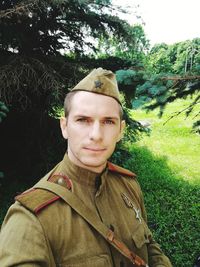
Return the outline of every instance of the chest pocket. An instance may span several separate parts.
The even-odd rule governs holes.
[[[109,256],[107,255],[98,255],[100,256],[95,256],[85,259],[81,259],[79,262],[77,259],[77,261],[73,263],[73,262],[68,264],[68,263],[59,264],[58,267],[106,267],[112,267],[113,265],[111,260]]]
[[[141,223],[134,233],[132,235],[132,239],[136,248],[139,249],[141,249],[146,243],[146,245],[150,242],[149,239],[151,235],[150,231],[149,231],[145,225],[146,224]]]
[[[150,231],[144,223],[141,223],[137,229],[136,229],[132,235],[133,247],[135,248],[133,249],[137,255],[141,257],[142,259],[148,263],[148,247],[147,249],[149,242],[150,244],[151,233]]]

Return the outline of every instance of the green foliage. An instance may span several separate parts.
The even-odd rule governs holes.
[[[103,35],[98,41],[98,50],[96,54],[96,57],[107,57],[112,55],[113,56],[121,58],[132,61],[133,65],[137,65],[144,60],[145,54],[145,53],[149,48],[149,42],[146,37],[143,29],[141,25],[137,25],[131,26],[127,24],[126,25],[127,34],[127,38],[125,41],[123,38],[119,38],[112,34],[107,38],[106,39]]]
[[[197,134],[192,131],[193,120],[192,116],[185,118],[185,115],[182,113],[170,120],[169,120],[172,115],[178,110],[182,110],[189,105],[193,100],[188,97],[186,100],[177,100],[173,103],[169,104],[166,108],[164,115],[160,119],[157,115],[158,109],[146,113],[145,110],[138,110],[132,111],[132,117],[137,120],[142,121],[147,120],[151,125],[151,136],[145,136],[137,142],[142,146],[147,146],[151,151],[153,153],[162,157],[167,155],[168,163],[169,167],[173,169],[175,173],[179,173],[180,175],[185,181],[194,183],[199,181],[199,167],[200,155],[198,152],[200,148],[199,137]]]
[[[124,158],[128,159],[132,157],[131,153],[129,153],[129,145],[139,140],[145,135],[150,135],[151,130],[147,127],[145,127],[138,121],[132,118],[131,110],[127,108],[124,101],[122,101],[123,105],[123,120],[124,120],[126,124],[126,128],[125,128],[122,140],[118,143],[117,144],[115,151],[112,156],[111,159],[112,162],[117,164],[119,165],[123,165],[124,163]]]
[[[147,55],[146,61],[147,63],[147,68],[153,73],[168,73],[173,71],[173,63],[171,62],[171,58],[169,54],[168,47],[167,45],[163,43],[164,44],[159,44],[155,45]]]
[[[198,121],[196,121],[193,125],[193,127],[194,131],[198,133],[199,135],[200,133],[200,120]]]
[[[10,108],[9,117],[0,125],[2,137],[0,143],[4,156],[1,162],[6,175],[9,170],[9,164],[16,170],[15,176],[21,175],[22,167],[25,174],[30,175],[32,161],[38,166],[43,163],[43,169],[50,165],[47,158],[49,153],[54,155],[54,160],[63,149],[58,144],[62,143],[58,123],[50,114],[54,116],[56,107],[62,107],[64,97],[68,90],[84,77],[92,68],[101,66],[115,71],[121,67],[129,68],[132,63],[128,60],[114,56],[109,58],[95,58],[96,45],[98,38],[107,38],[113,35],[116,39],[123,39],[123,44],[133,41],[135,37],[130,35],[128,23],[113,14],[117,7],[113,6],[109,0],[79,1],[36,0],[32,1],[13,0],[0,2],[0,22],[1,26],[0,37],[0,91],[1,99]]]
[[[4,59],[0,67],[0,90],[2,98],[7,101],[7,105],[12,105],[16,110],[25,111],[37,109],[43,112],[47,111],[53,103],[57,103],[61,102],[61,98],[63,95],[61,90],[65,88],[63,84],[64,81],[56,69],[59,67],[59,62],[54,62],[54,68],[51,67],[52,59],[47,57],[42,57],[39,59],[25,56],[17,55],[9,55],[5,56],[2,54],[0,54],[0,58]]]
[[[14,103],[18,109],[27,110],[30,106],[45,112],[53,105],[60,104],[67,87],[70,88],[82,74],[94,67],[90,65],[85,71],[81,70],[76,61],[68,60],[68,58],[60,54],[61,49],[65,51],[70,51],[71,57],[74,58],[73,52],[76,55],[83,55],[87,50],[96,51],[95,39],[102,37],[107,39],[112,33],[117,38],[123,38],[124,44],[130,41],[129,28],[128,24],[116,16],[112,14],[115,8],[110,1],[57,1],[53,0],[49,1],[23,1],[13,0],[0,2],[0,21],[1,25],[0,40],[0,92],[2,99],[8,106]],[[84,69],[83,62],[80,62],[82,68]]]
[[[196,118],[197,120],[194,126],[198,124],[199,111],[198,109],[200,102],[200,83],[197,77],[196,81],[194,76],[194,82],[192,76],[190,82],[188,82],[188,79],[183,77],[179,78],[174,77],[176,81],[172,81],[174,76],[171,77],[172,80],[167,80],[171,78],[165,77],[161,75],[155,75],[151,77],[151,80],[146,82],[142,85],[137,87],[135,100],[132,102],[134,108],[138,108],[142,106],[147,110],[152,110],[160,106],[160,111],[159,115],[162,116],[167,105],[172,102],[179,98],[185,98],[188,96],[194,96],[193,101],[185,108],[181,110],[177,110],[176,114],[185,113],[186,117],[193,114],[194,123]],[[196,111],[195,116],[193,111]]]
[[[195,257],[199,251],[199,238],[200,224],[199,220],[200,204],[199,200],[200,196],[200,185],[196,186],[184,182],[173,170],[169,168],[166,158],[153,155],[148,149],[144,147],[132,146],[131,152],[132,156],[129,160],[124,162],[124,167],[129,168],[138,175],[138,179],[143,189],[148,216],[149,225],[153,233],[156,240],[161,246],[164,252],[168,255],[172,262],[172,265],[178,267],[191,266],[194,261]]]
[[[132,103],[134,108],[138,108],[143,105],[147,110],[152,110],[160,106],[160,116],[162,116],[167,105],[179,98],[181,99],[190,96],[195,96],[194,100],[188,107],[183,110],[178,110],[177,115],[182,112],[185,112],[186,116],[192,115],[194,109],[197,113],[193,116],[194,122],[194,130],[196,128],[198,133],[199,110],[194,107],[198,107],[200,94],[200,67],[199,69],[200,61],[200,39],[196,38],[191,41],[187,41],[171,45],[161,44],[155,45],[147,55],[144,73],[144,83],[139,83],[136,89],[135,98]]]
[[[169,89],[170,85],[172,84],[167,81],[162,81],[162,74],[157,74],[150,76],[148,80],[142,84],[137,86],[136,92],[136,96],[132,103],[133,108],[139,108],[143,106],[147,104],[151,105],[153,100],[154,100],[161,105],[165,105],[167,99],[170,94]]]
[[[117,71],[116,72],[116,76],[118,83],[120,91],[122,91],[124,94],[126,103],[128,108],[130,108],[132,107],[131,100],[135,98],[136,89],[137,85],[141,83],[143,80],[143,73],[140,69],[139,67],[139,71],[136,66],[135,69],[132,69],[132,67],[129,69],[123,70],[121,69]]]
[[[58,49],[70,49],[70,51],[77,51],[82,52],[85,45],[85,50],[89,47],[94,48],[92,42],[86,40],[85,35],[95,38],[101,35],[105,36],[109,36],[109,32],[113,32],[117,36],[122,36],[126,39],[125,30],[125,22],[121,20],[116,16],[111,15],[113,8],[110,1],[106,0],[102,1],[58,1],[54,0],[48,1],[44,0],[40,1],[36,0],[31,2],[29,1],[21,1],[14,0],[10,1],[5,1],[1,2],[0,7],[1,30],[2,34],[1,43],[3,49],[13,48],[22,53],[31,55],[40,53],[44,55],[51,54],[58,54]]]
[[[199,66],[200,60],[200,39],[198,38],[195,39],[191,41],[189,41],[182,42],[178,45],[177,50],[177,59],[175,63],[174,64],[174,70],[176,73],[183,74],[187,72],[197,73],[196,72],[196,68],[198,64]]]
[[[127,70],[118,70],[116,73],[116,77],[119,84],[130,85],[132,84],[135,79],[136,75],[136,71],[129,69]]]
[[[196,74],[196,70],[197,70],[200,63],[200,38],[196,38],[190,41],[186,41],[169,45],[163,44],[165,43],[160,44],[156,44],[150,51],[147,55],[146,61],[147,65],[147,68],[152,74],[165,73],[177,74],[182,75],[189,72]]]
[[[143,110],[132,110],[132,117],[138,121],[145,120],[150,122],[152,131],[150,136],[144,136],[134,144],[130,142],[127,148],[128,154],[125,161],[121,159],[120,163],[126,168],[130,169],[137,174],[138,179],[144,193],[144,198],[147,210],[149,225],[156,239],[160,244],[165,253],[170,257],[173,266],[180,267],[192,266],[195,258],[199,251],[199,241],[200,223],[199,219],[200,209],[200,191],[199,168],[200,155],[199,136],[191,131],[192,121],[192,117],[184,118],[184,114],[180,114],[172,120],[165,124],[166,120],[177,110],[183,109],[193,101],[189,97],[185,100],[177,100],[173,103],[167,106],[164,114],[162,118],[157,118],[157,110],[147,113]]]

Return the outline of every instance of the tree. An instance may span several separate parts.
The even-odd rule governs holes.
[[[149,42],[146,38],[144,31],[141,25],[135,25],[133,26],[128,26],[128,30],[130,37],[130,41],[126,42],[122,39],[117,38],[112,35],[107,39],[103,38],[103,37],[99,39],[98,46],[98,50],[95,55],[98,60],[105,59],[110,62],[114,62],[114,60],[110,60],[110,56],[115,59],[117,58],[121,60],[121,64],[119,64],[117,69],[115,69],[120,91],[124,93],[126,103],[128,108],[132,108],[131,101],[135,98],[135,94],[137,85],[144,82],[143,77],[144,62],[146,57],[145,53],[149,50]]]
[[[0,101],[0,124],[2,122],[3,118],[5,118],[9,110],[8,109],[3,102]],[[0,170],[0,178],[4,177],[3,176],[3,174]]]
[[[20,171],[30,172],[33,162],[40,168],[40,164],[45,161],[49,153],[53,162],[59,158],[65,149],[60,137],[58,122],[49,115],[54,113],[54,107],[60,105],[68,88],[72,87],[92,68],[99,63],[97,59],[84,56],[89,51],[96,51],[96,39],[101,38],[107,38],[111,35],[123,40],[124,44],[134,39],[129,30],[128,24],[117,16],[111,15],[116,7],[112,5],[111,0],[104,0],[100,1],[92,0],[83,1],[79,0],[64,1],[60,0],[37,0],[31,1],[10,0],[0,2],[0,97],[8,106],[10,111],[6,120],[0,125],[2,134],[5,138],[0,140],[5,156],[2,162],[6,170],[10,170],[10,163],[14,164],[14,169],[19,167]],[[121,64],[122,59],[118,58],[118,63],[113,64],[113,70],[117,69],[116,64]],[[100,60],[99,62],[105,62],[105,58]],[[50,168],[49,161],[46,168]],[[54,148],[49,150],[49,145]],[[23,168],[19,165],[23,163]]]
[[[144,30],[141,25],[135,25],[131,26],[126,24],[127,30],[129,34],[129,42],[127,42],[126,38],[125,40],[122,38],[118,38],[114,35],[109,36],[109,38],[101,37],[98,42],[98,50],[96,54],[96,57],[107,57],[111,55],[117,57],[129,60],[131,60],[134,65],[134,63],[138,64],[138,61],[142,60],[143,62],[145,53],[149,48],[149,42],[146,37],[144,31]]]
[[[152,73],[158,74],[159,73],[171,73],[173,70],[173,63],[174,61],[171,56],[173,53],[173,51],[172,50],[170,54],[168,46],[164,43],[161,44],[156,44],[151,50],[147,56],[147,66],[148,70]]]
[[[29,92],[39,92],[39,97],[44,96],[40,107],[49,106],[48,96],[55,97],[56,103],[66,84],[70,87],[74,80],[68,79],[76,70],[77,66],[73,66],[72,62],[68,65],[65,57],[60,54],[61,49],[79,54],[83,54],[86,49],[95,49],[95,45],[90,41],[101,36],[108,37],[110,33],[114,33],[118,37],[122,37],[126,40],[128,33],[126,27],[126,23],[115,16],[111,16],[112,6],[110,1],[46,1],[14,1],[2,1],[0,5],[1,33],[0,47],[1,65],[0,78],[1,76],[1,98],[8,104],[19,101],[17,91],[22,95],[19,108],[25,109],[27,104],[31,104],[32,96],[29,96]],[[32,88],[27,92],[30,84]],[[9,84],[7,80],[9,74]]]
[[[133,106],[136,107],[146,104],[146,109],[151,110],[160,107],[160,115],[163,114],[165,106],[179,98],[185,98],[188,96],[194,96],[192,103],[186,109],[176,112],[178,113],[185,112],[187,116],[190,115],[200,102],[200,39],[198,38],[191,41],[187,41],[168,46],[165,44],[155,45],[147,56],[147,62],[145,75],[146,77],[146,81],[137,87],[136,98],[133,102]],[[194,126],[199,127],[200,122],[198,118],[200,114],[198,109],[194,116]],[[200,131],[198,127],[196,131]]]

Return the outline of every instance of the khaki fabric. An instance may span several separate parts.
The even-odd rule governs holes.
[[[63,201],[45,190],[30,191],[18,198],[18,201],[10,208],[4,221],[0,235],[0,267],[19,266],[48,266],[52,267],[56,266],[79,267],[126,267],[133,266],[128,260],[112,247],[81,217],[68,205]],[[158,245],[154,240],[150,231],[146,223],[146,216],[141,189],[136,179],[129,173],[122,170],[108,167],[101,175],[89,171],[76,166],[70,162],[66,155],[62,162],[54,169],[53,174],[57,174],[69,177],[71,182],[71,189],[72,193],[77,195],[84,203],[98,215],[100,220],[114,231],[119,238],[132,250],[147,262],[150,267],[171,267],[170,261],[163,253]],[[131,204],[140,211],[139,220]],[[47,179],[50,174],[42,179]],[[124,200],[123,195],[129,200]]]
[[[71,91],[86,91],[104,95],[109,96],[115,99],[121,104],[120,99],[120,95],[119,93],[118,86],[115,74],[111,71],[100,68],[96,68],[98,69],[93,69],[90,73],[75,86]]]

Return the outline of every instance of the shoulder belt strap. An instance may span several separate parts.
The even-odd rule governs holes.
[[[59,196],[68,204],[82,217],[99,233],[116,249],[133,263],[135,266],[148,267],[148,265],[138,256],[133,252],[129,250],[129,248],[122,242],[115,237],[114,232],[109,229],[105,224],[101,222],[98,216],[83,203],[81,199],[80,199],[70,191],[63,187],[57,184],[42,180],[41,180],[33,187],[35,188],[47,190],[54,193]]]

